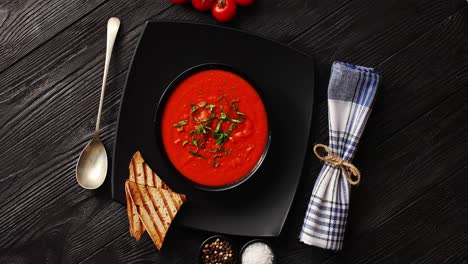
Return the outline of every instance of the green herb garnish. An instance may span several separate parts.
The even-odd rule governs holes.
[[[216,144],[221,145],[222,145],[227,141],[228,137],[225,133],[220,133],[216,135],[215,136],[216,140]]]
[[[230,133],[235,129],[235,124],[231,124],[230,128],[227,131],[223,132],[220,131],[216,132],[216,130],[213,134],[214,139],[215,138],[217,144],[221,146],[224,145],[224,144],[229,138]]]
[[[199,107],[195,106],[192,102],[191,107],[191,114],[193,114],[198,108]]]
[[[194,128],[188,132],[192,136],[191,140],[184,140],[181,146],[190,145],[197,148],[193,150],[189,150],[190,154],[208,161],[213,167],[217,167],[220,165],[217,159],[231,155],[233,149],[226,150],[224,145],[230,138],[231,133],[236,129],[236,125],[243,123],[245,116],[239,109],[236,103],[239,102],[239,99],[235,99],[229,102],[224,94],[217,99],[218,102],[225,101],[220,105],[210,104],[207,102],[191,103],[190,113],[190,117],[195,124]],[[205,144],[210,137],[214,138],[216,144],[214,149],[206,149]],[[177,123],[173,124],[173,126],[178,128],[179,131],[183,131],[183,127],[188,124],[188,120],[182,120]],[[212,164],[207,156],[202,155],[203,151],[215,154],[214,155]],[[229,128],[225,131],[222,130],[223,123],[230,124]],[[202,113],[205,117],[209,110],[210,112],[210,116],[206,118],[199,118]],[[217,122],[216,126],[212,129],[213,121]],[[215,107],[219,107],[219,112],[215,112]]]
[[[196,130],[192,130],[190,131],[190,135],[194,135],[205,134],[209,133],[207,131],[207,129],[211,130],[212,129],[201,124],[196,127]]]
[[[225,132],[228,136],[236,127],[235,124],[231,124],[230,128]]]
[[[213,111],[213,110],[215,107],[215,105],[211,104],[209,104],[204,107],[208,109],[211,111]]]
[[[183,121],[179,121],[179,122],[172,125],[175,127],[182,127],[188,123],[188,120],[181,120]]]
[[[221,112],[220,120],[224,120],[228,119],[228,118],[225,112]]]
[[[244,121],[245,118],[245,114],[244,114],[238,110],[238,106],[234,103],[240,101],[237,99],[237,101],[235,100],[231,102],[231,106],[233,107],[235,113],[240,116]]]
[[[194,116],[194,115],[197,111],[199,109],[196,105],[195,107],[192,103],[192,109],[190,115],[191,119],[196,122],[203,123],[207,123],[211,121],[212,119],[216,118],[215,112],[214,114],[212,110],[213,109],[208,108],[206,109],[210,109],[211,114],[208,118],[204,119],[201,119]]]
[[[214,133],[219,133],[221,129],[221,126],[223,122],[223,120],[220,120],[217,125]]]
[[[190,150],[189,149],[189,153],[194,156],[207,160],[208,160],[208,158],[194,151]]]
[[[198,134],[202,133],[203,134],[207,134],[207,129],[206,131],[205,126],[201,125],[199,125],[198,124],[197,129]]]

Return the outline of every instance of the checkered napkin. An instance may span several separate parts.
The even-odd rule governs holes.
[[[328,91],[329,123],[329,149],[344,161],[351,161],[353,157],[371,110],[379,81],[379,75],[373,69],[335,61],[332,68]],[[332,250],[340,250],[342,247],[349,205],[351,185],[343,174],[341,168],[325,163],[316,181],[310,200],[300,235],[300,241],[306,244]]]

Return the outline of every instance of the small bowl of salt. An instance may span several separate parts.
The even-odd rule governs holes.
[[[275,257],[272,249],[268,242],[264,240],[260,239],[252,240],[245,244],[241,250],[240,255],[241,264],[275,264]]]

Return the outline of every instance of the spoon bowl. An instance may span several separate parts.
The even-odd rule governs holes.
[[[104,181],[106,177],[108,166],[108,160],[106,151],[104,146],[98,136],[95,136],[88,144],[83,150],[79,158],[76,168],[76,177],[78,184],[82,187],[86,189],[95,189],[101,186]]]

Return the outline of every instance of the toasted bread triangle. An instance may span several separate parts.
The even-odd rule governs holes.
[[[130,234],[138,240],[146,229],[158,249],[160,249],[171,223],[182,205],[186,199],[185,195],[174,192],[157,176],[145,162],[139,151],[134,154],[129,166],[129,178],[125,185],[127,201],[127,213],[130,225]]]
[[[126,181],[126,188],[128,188],[131,200],[135,205],[137,209],[138,215],[145,228],[158,249],[160,249],[162,243],[161,236],[158,232],[157,228],[153,221],[152,215],[150,215],[150,210],[149,205],[152,204],[147,198],[143,192],[142,194],[140,190],[145,189],[145,185],[139,185],[130,181]],[[139,186],[143,186],[140,189]],[[155,210],[153,206],[153,211]]]
[[[136,240],[140,240],[140,239],[143,234],[145,230],[144,227],[139,218],[137,208],[131,199],[129,190],[128,190],[127,186],[125,187],[127,206],[127,212],[130,225],[130,235],[136,239]]]
[[[145,229],[138,215],[137,209],[135,205],[132,201],[129,196],[130,195],[127,186],[125,188],[127,199],[127,212],[129,223],[131,236],[138,240],[139,240],[144,233]],[[139,168],[138,164],[144,163],[144,161],[139,151],[134,154],[129,165],[129,180],[133,182],[140,182],[141,184],[145,184],[145,180],[142,180],[141,171],[139,174]]]
[[[144,185],[140,185],[130,181],[126,181],[126,188],[129,190],[130,198],[135,205],[136,206],[139,217],[157,248],[160,249],[171,224],[180,208],[181,204],[174,202],[171,195],[168,190]],[[185,199],[183,195],[177,194],[181,200]]]

